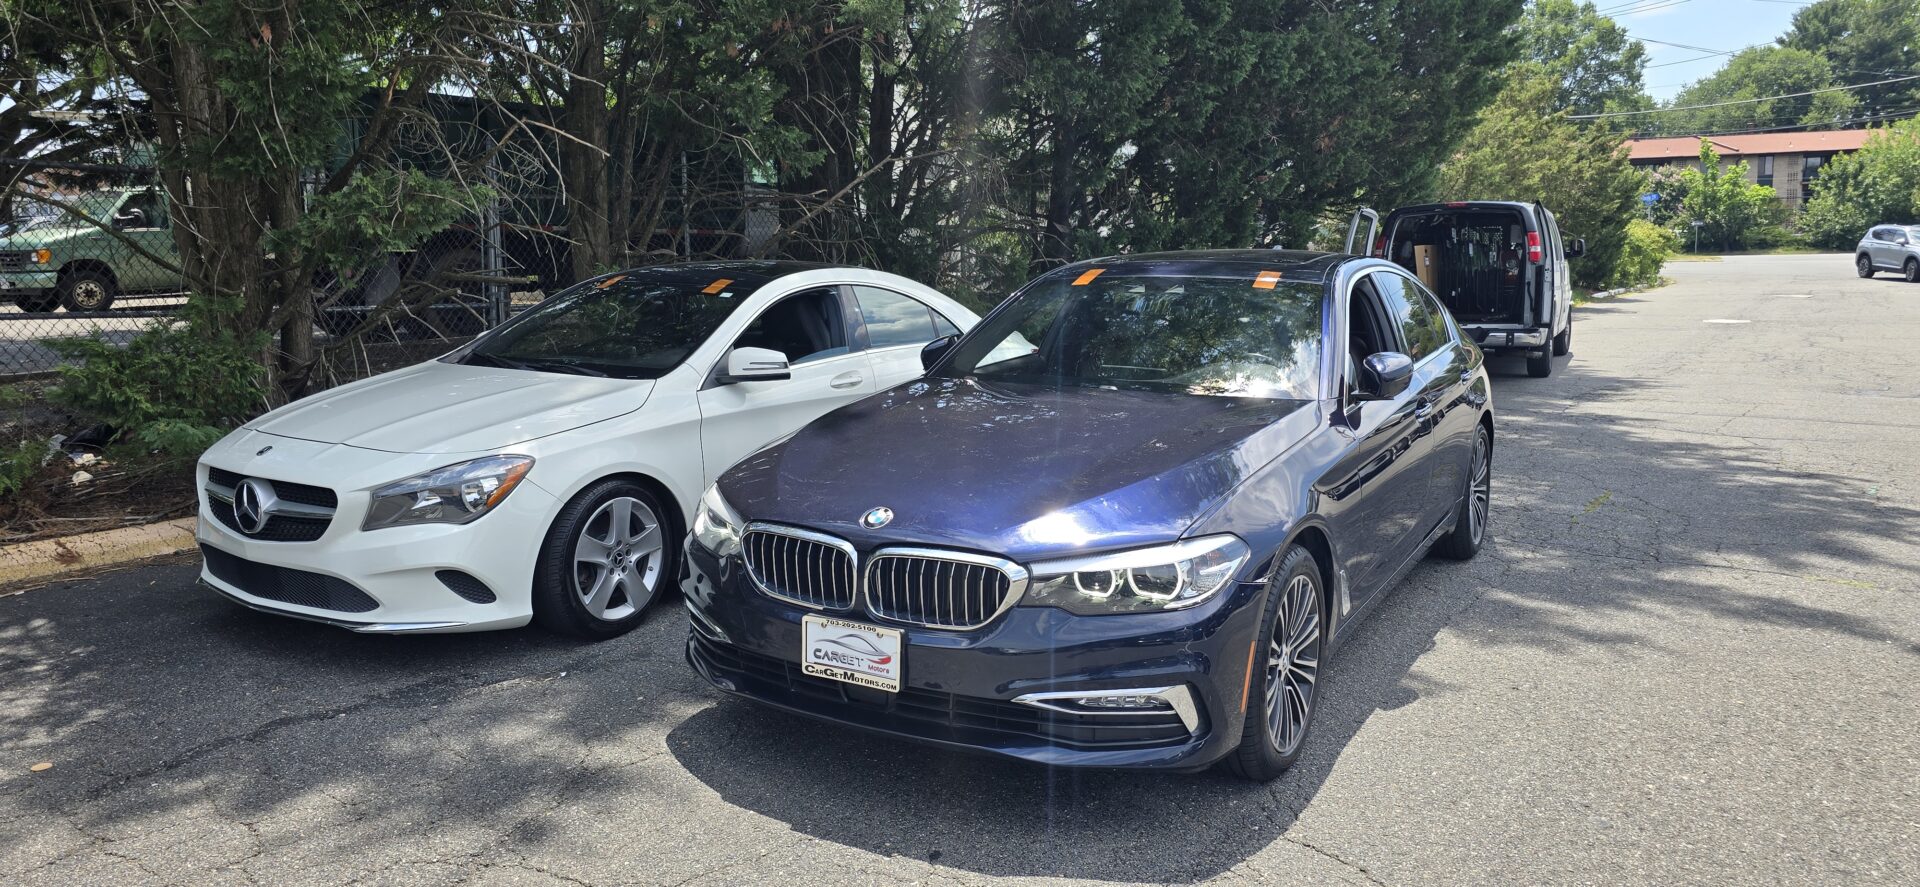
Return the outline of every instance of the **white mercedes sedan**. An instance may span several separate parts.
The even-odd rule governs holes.
[[[703,490],[731,464],[832,409],[920,375],[922,346],[973,326],[978,316],[953,300],[909,279],[869,270],[788,262],[715,262],[646,268],[610,274],[573,286],[444,357],[327,391],[266,413],[209,448],[198,464],[202,582],[246,607],[367,632],[454,632],[518,627],[533,621],[557,631],[599,640],[630,630],[659,591],[678,579],[680,544]]]

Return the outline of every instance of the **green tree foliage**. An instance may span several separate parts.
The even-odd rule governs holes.
[[[1700,235],[1705,243],[1726,251],[1764,245],[1778,239],[1783,211],[1774,188],[1751,182],[1746,162],[1725,167],[1709,141],[1702,138],[1699,157],[1700,168],[1682,171],[1686,191],[1684,206],[1690,220],[1701,223]]]
[[[77,363],[61,367],[61,381],[52,391],[56,402],[122,431],[122,438],[144,449],[175,457],[195,457],[231,428],[258,412],[268,403],[265,371],[258,360],[262,336],[246,340],[208,336],[184,324],[160,327],[137,336],[122,347],[93,337],[52,341],[50,347]]]
[[[1651,108],[1652,100],[1644,93],[1642,77],[1646,61],[1646,48],[1614,20],[1599,13],[1593,3],[1582,0],[1533,0],[1515,30],[1523,49],[1523,57],[1544,69],[1547,75],[1559,81],[1554,108],[1578,115]]]
[[[1560,81],[1534,65],[1516,66],[1512,82],[1487,109],[1440,174],[1439,193],[1449,199],[1540,201],[1556,214],[1565,239],[1585,238],[1588,253],[1570,264],[1577,282],[1599,286],[1612,276],[1624,243],[1627,224],[1639,211],[1643,179],[1630,165],[1616,135],[1576,124],[1554,110]]]
[[[1661,132],[1676,134],[1727,132],[1806,125],[1832,125],[1852,117],[1856,98],[1848,92],[1826,92],[1815,95],[1794,95],[1839,86],[1831,64],[1819,54],[1802,49],[1766,46],[1740,51],[1720,70],[1682,90],[1668,106],[1682,108],[1705,105],[1721,106],[1658,115]]]
[[[1823,166],[1812,197],[1799,219],[1799,229],[1820,247],[1844,250],[1851,249],[1870,225],[1888,222],[1907,222],[1920,216],[1920,118],[1909,118],[1871,136],[1861,151],[1835,156]]]
[[[1005,121],[988,135],[994,155],[1005,156],[1006,205],[1025,226],[1035,266],[1119,250],[1248,245],[1268,239],[1301,244],[1322,209],[1364,200],[1390,206],[1430,188],[1432,172],[1498,85],[1496,72],[1514,52],[1504,32],[1520,11],[1519,4],[1382,0],[1333,6],[1295,0],[1202,0],[1087,4],[1055,0],[1002,0],[983,23],[990,107]]]
[[[1778,41],[1784,47],[1816,53],[1828,62],[1837,82],[1848,85],[1866,84],[1920,72],[1920,0],[1820,0],[1796,11],[1790,30]],[[1866,87],[1853,92],[1861,115],[1876,115],[1906,110],[1920,102],[1920,80]]]
[[[1639,218],[1631,220],[1626,227],[1623,245],[1606,284],[1611,287],[1645,286],[1658,282],[1660,272],[1665,262],[1681,248],[1680,236],[1670,227]]]

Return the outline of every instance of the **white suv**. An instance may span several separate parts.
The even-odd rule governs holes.
[[[607,275],[572,287],[443,358],[330,390],[267,413],[225,437],[203,455],[198,470],[204,583],[245,606],[368,632],[473,631],[521,626],[533,619],[552,629],[595,639],[631,629],[658,591],[677,579],[679,544],[703,488],[734,462],[834,408],[920,375],[922,346],[971,327],[977,315],[928,287],[889,273],[791,262],[727,262],[663,266]]]

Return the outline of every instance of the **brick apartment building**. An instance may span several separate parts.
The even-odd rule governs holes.
[[[1708,136],[1724,163],[1747,162],[1750,180],[1773,187],[1779,197],[1791,208],[1798,209],[1811,195],[1810,186],[1824,163],[1836,154],[1859,150],[1873,131],[1868,129]],[[1636,167],[1681,165],[1698,168],[1699,136],[1629,139],[1630,161]]]

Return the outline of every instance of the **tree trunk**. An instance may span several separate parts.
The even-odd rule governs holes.
[[[608,153],[610,115],[606,93],[605,6],[601,0],[579,0],[571,5],[573,15],[562,126],[566,134],[560,141],[562,183],[565,190],[571,248],[571,267],[574,281],[585,279],[615,264],[609,209]]]

